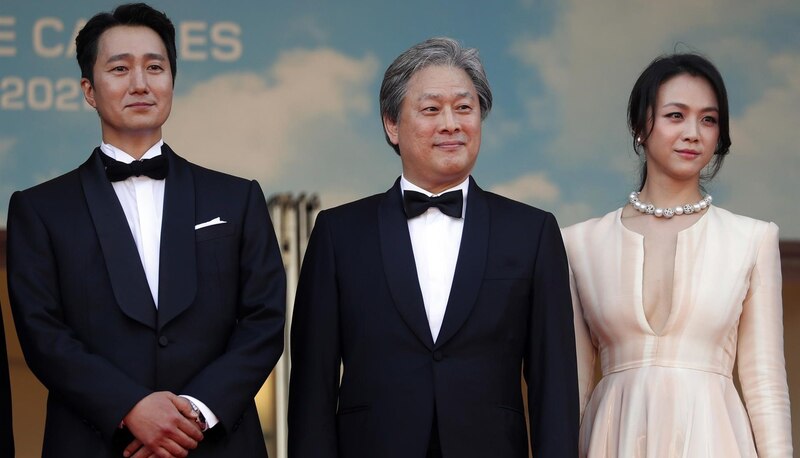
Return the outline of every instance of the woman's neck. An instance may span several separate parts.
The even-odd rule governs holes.
[[[672,180],[652,180],[648,178],[639,194],[640,201],[644,202],[651,203],[657,207],[673,207],[690,203],[695,203],[702,199],[703,195],[699,186],[699,180],[695,180],[683,182],[676,182]]]

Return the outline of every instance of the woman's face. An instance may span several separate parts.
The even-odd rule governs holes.
[[[687,74],[680,74],[664,82],[658,90],[653,118],[653,127],[649,136],[643,143],[646,155],[648,180],[652,179],[667,180],[680,182],[691,181],[698,183],[702,171],[712,158],[719,139],[719,110],[716,96],[710,83],[704,78]]]

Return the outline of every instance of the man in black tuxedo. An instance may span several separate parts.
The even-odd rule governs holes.
[[[403,174],[387,192],[319,213],[305,256],[294,309],[291,341],[292,363],[289,409],[289,455],[294,458],[426,458],[523,458],[528,456],[528,439],[535,457],[577,457],[578,407],[574,335],[567,262],[558,226],[553,215],[480,189],[470,174],[480,146],[481,123],[491,109],[492,95],[476,51],[447,38],[433,38],[406,50],[387,68],[380,91],[380,109],[387,140],[400,156]],[[526,378],[530,427],[527,431],[520,374]]]
[[[176,63],[175,30],[169,18],[145,4],[129,4],[91,18],[75,41],[85,100],[99,112],[103,142],[77,170],[11,196],[8,220],[8,275],[12,308],[26,362],[49,391],[43,456],[124,457],[263,457],[267,454],[253,398],[282,353],[285,300],[285,272],[259,183],[204,169],[178,156],[162,141],[162,127],[171,109]]]
[[[2,313],[0,313],[0,456],[5,457],[14,457],[14,447],[11,395],[9,371],[7,356],[7,351]]]

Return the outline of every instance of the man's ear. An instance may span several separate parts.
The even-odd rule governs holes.
[[[94,96],[94,89],[91,82],[86,78],[82,78],[80,82],[81,88],[83,92],[86,102],[91,106],[96,109],[96,104]]]
[[[383,116],[383,122],[384,128],[387,135],[392,144],[397,145],[399,144],[398,131],[398,123],[395,121],[391,121],[387,116]]]

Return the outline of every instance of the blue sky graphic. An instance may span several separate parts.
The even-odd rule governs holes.
[[[317,192],[327,207],[386,190],[400,172],[400,161],[384,140],[378,115],[377,92],[384,69],[398,53],[430,36],[448,35],[479,49],[494,93],[494,109],[484,123],[482,149],[474,174],[481,186],[554,212],[563,226],[602,214],[621,206],[636,183],[637,157],[633,154],[625,120],[628,93],[639,72],[657,55],[675,50],[702,52],[718,65],[728,86],[732,118],[732,150],[718,178],[707,187],[719,205],[741,214],[777,222],[783,238],[800,239],[799,184],[800,158],[800,4],[796,1],[691,1],[656,2],[614,0],[604,2],[523,0],[515,1],[296,2],[163,0],[150,3],[166,12],[179,28],[179,63],[173,112],[164,130],[165,140],[181,155],[200,164],[259,180],[267,195],[280,192]],[[73,91],[80,75],[71,46],[76,26],[96,12],[113,8],[117,2],[97,1],[76,2],[5,0],[0,7],[0,225],[4,224],[9,194],[65,172],[80,164],[101,139],[97,117]]]

